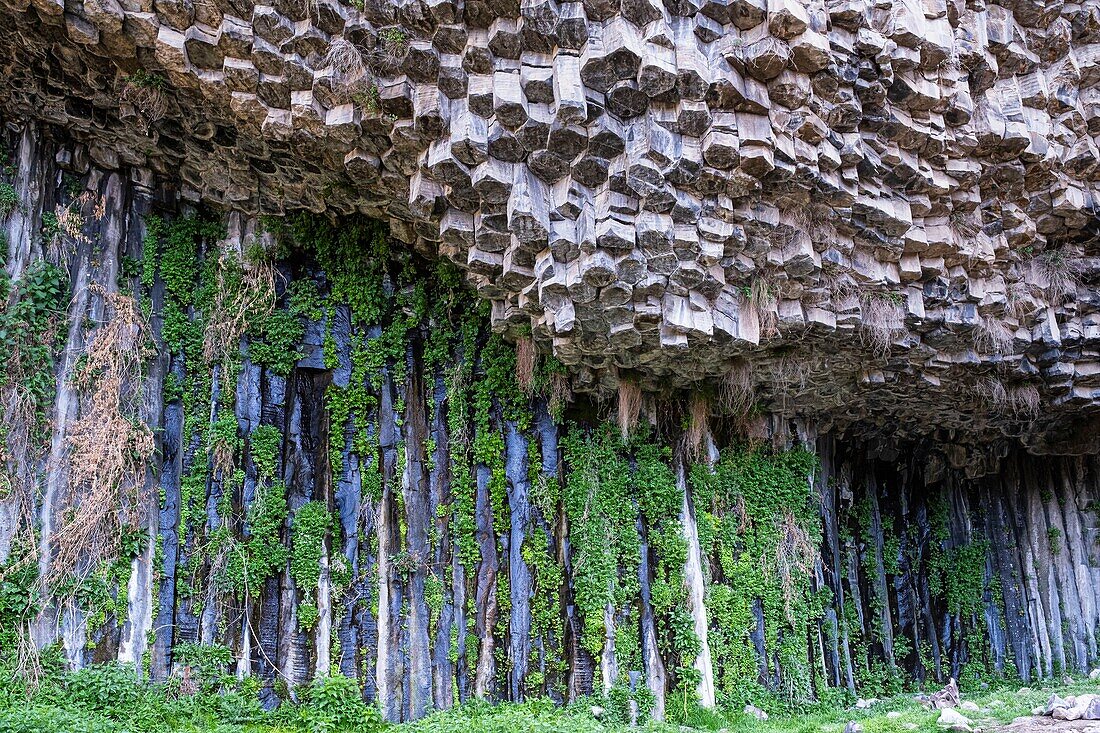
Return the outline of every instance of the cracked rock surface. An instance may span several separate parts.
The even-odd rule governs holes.
[[[235,0],[0,0],[0,108],[8,119],[59,124],[76,143],[62,167],[125,169],[136,183],[175,186],[183,198],[254,215],[304,209],[381,217],[407,245],[457,261],[492,308],[494,327],[552,352],[571,369],[574,389],[608,394],[626,380],[654,392],[731,383],[775,412],[813,415],[839,428],[951,430],[960,442],[1021,441],[1035,451],[1093,452],[1100,448],[1100,246],[1097,242],[1100,121],[1100,7],[1094,2],[869,0],[366,0],[361,8],[334,0],[279,0],[267,5]]]

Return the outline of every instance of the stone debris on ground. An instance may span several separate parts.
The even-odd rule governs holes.
[[[1100,695],[1094,694],[1085,694],[1063,698],[1053,693],[1045,705],[1033,712],[1037,715],[1049,716],[1054,719],[1067,721],[1084,720],[1100,721]]]
[[[955,679],[951,677],[944,688],[922,699],[922,703],[933,709],[943,709],[954,708],[960,704],[960,693]]]
[[[970,732],[979,730],[973,726],[971,720],[953,708],[943,708],[936,722],[937,726],[955,731]]]

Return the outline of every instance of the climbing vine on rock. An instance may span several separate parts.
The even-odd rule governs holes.
[[[311,595],[317,590],[322,571],[321,563],[325,550],[324,541],[332,526],[332,517],[325,505],[318,501],[311,501],[298,508],[294,515],[291,528],[292,535],[290,559],[290,574],[303,598],[299,605],[298,612],[299,624],[304,628],[311,628],[317,620],[316,598]]]
[[[715,466],[696,465],[691,472],[691,486],[699,521],[700,541],[709,560],[712,574],[707,600],[711,628],[709,637],[719,696],[727,705],[736,706],[777,694],[781,704],[794,708],[806,704],[812,697],[807,645],[808,631],[823,612],[823,599],[813,591],[812,576],[821,534],[818,502],[809,478],[816,467],[816,458],[802,448],[775,454],[758,449],[737,448],[724,451]],[[761,658],[756,651],[760,645],[767,651]]]
[[[604,650],[609,632],[613,640],[615,630],[606,627],[605,612],[609,610],[613,616],[630,612],[638,592],[639,537],[636,528],[637,507],[630,490],[630,468],[620,449],[620,438],[610,425],[605,424],[590,433],[579,429],[571,429],[563,445],[565,459],[569,472],[561,495],[573,549],[573,590],[582,623],[581,645],[591,655],[598,658]],[[622,651],[618,639],[614,644],[616,652],[634,650],[638,644],[635,625]]]

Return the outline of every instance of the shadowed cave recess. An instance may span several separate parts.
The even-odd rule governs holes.
[[[1100,8],[1095,3],[955,0],[270,0],[0,0],[0,236],[3,246],[0,410],[0,650],[32,670],[41,650],[56,645],[72,669],[116,660],[157,682],[212,664],[253,681],[270,708],[321,675],[345,675],[389,721],[413,720],[469,700],[585,700],[681,721],[694,706],[802,711],[813,702],[886,696],[919,685],[1056,678],[1100,666],[1100,219]]]

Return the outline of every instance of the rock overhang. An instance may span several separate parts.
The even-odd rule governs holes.
[[[326,0],[250,3],[6,0],[1,105],[8,117],[58,124],[79,144],[68,165],[130,169],[135,179],[175,181],[184,198],[254,214],[303,209],[380,217],[410,247],[456,261],[492,308],[494,326],[516,338],[531,337],[570,368],[575,389],[607,393],[625,380],[651,392],[737,384],[771,411],[821,416],[831,424],[919,432],[939,427],[976,441],[1021,440],[1037,449],[1095,419],[1100,390],[1099,248],[1096,238],[1098,136],[1100,132],[1100,9],[1084,4],[909,2],[698,1],[473,2],[368,0],[362,7]]]

